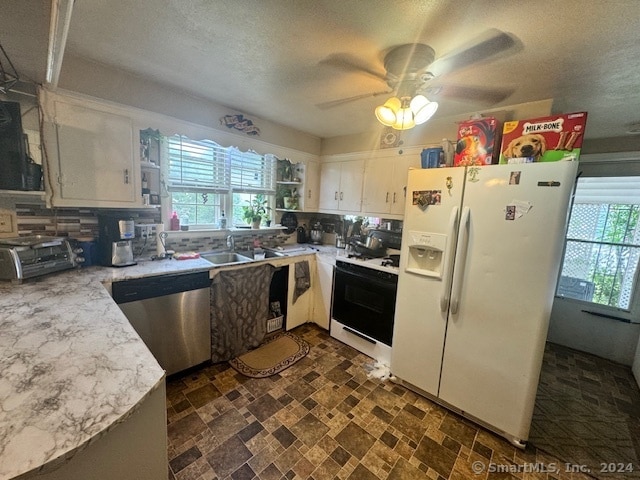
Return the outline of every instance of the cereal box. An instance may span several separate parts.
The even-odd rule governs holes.
[[[454,158],[454,166],[487,165],[498,162],[498,152],[494,151],[500,144],[500,135],[499,122],[496,118],[490,117],[485,117],[479,119],[471,120],[460,123],[458,129],[458,134]]]
[[[577,160],[580,154],[587,116],[587,112],[577,112],[575,113],[556,115],[520,121],[509,121],[504,123],[499,164],[557,161],[564,160]]]

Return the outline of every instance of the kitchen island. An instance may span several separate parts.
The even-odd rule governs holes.
[[[165,389],[165,373],[111,297],[111,282],[148,276],[214,270],[212,264],[202,259],[185,260],[141,261],[138,265],[125,268],[92,267],[72,270],[27,281],[23,285],[0,282],[0,466],[0,480],[36,478],[44,480],[79,478],[159,479],[167,476]],[[295,257],[317,253],[313,250],[290,255]],[[333,254],[322,248],[324,256]]]

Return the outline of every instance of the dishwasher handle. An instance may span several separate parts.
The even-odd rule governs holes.
[[[140,278],[115,282],[112,285],[112,297],[117,304],[120,304],[175,294],[178,293],[210,287],[211,283],[208,272],[196,272],[198,273],[164,275]]]

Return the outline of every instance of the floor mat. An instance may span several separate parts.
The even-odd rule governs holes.
[[[309,352],[309,344],[292,333],[286,332],[281,334],[277,334],[259,347],[235,358],[228,362],[238,372],[248,377],[255,378],[263,378],[271,376],[284,370],[306,356]]]

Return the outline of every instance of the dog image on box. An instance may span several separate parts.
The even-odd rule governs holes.
[[[586,124],[587,112],[578,112],[569,114],[563,114],[526,120],[504,122],[501,151],[499,163],[506,164],[571,160],[577,160],[579,157]]]
[[[539,161],[547,149],[545,137],[540,134],[527,134],[518,137],[512,140],[503,151],[503,155],[509,158],[532,157],[535,162]]]

